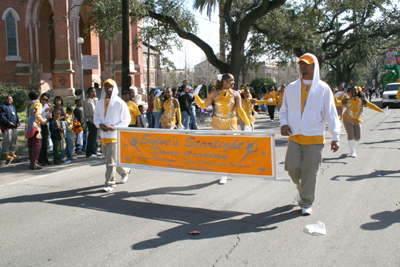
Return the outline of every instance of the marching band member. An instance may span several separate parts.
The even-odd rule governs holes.
[[[345,98],[347,98],[347,94],[343,89],[343,87],[339,85],[338,88],[338,89],[334,94],[335,99],[335,103],[337,111],[340,120],[342,118],[343,110],[342,102],[341,101]]]
[[[362,92],[358,91],[356,87],[353,86],[349,88],[349,94],[350,98],[346,98],[342,100],[342,104],[346,107],[346,109],[343,115],[343,122],[347,133],[349,146],[350,146],[351,158],[357,158],[355,146],[355,141],[359,141],[361,137],[362,130],[361,125],[362,121],[361,119],[361,115],[363,111],[363,106],[365,105],[370,108],[378,112],[387,114],[387,108],[383,110],[378,107],[367,100],[365,96]]]
[[[273,90],[275,89],[275,86],[271,86],[269,89],[269,90],[265,95],[263,100],[267,100],[268,112],[268,113],[270,117],[270,121],[273,122],[274,120],[275,109],[277,102],[277,91]]]
[[[242,105],[243,103],[243,108],[250,122],[251,126],[251,131],[254,131],[254,127],[255,119],[253,115],[254,108],[254,104],[264,104],[268,102],[268,100],[260,100],[252,99],[252,96],[249,89],[247,88],[242,90],[242,96],[243,100]],[[238,120],[240,127],[241,125],[241,129],[243,132],[245,128],[245,124],[241,118],[239,116]]]
[[[277,104],[278,112],[279,112],[282,105],[283,98],[286,87],[285,84],[282,84],[280,88],[278,89],[277,98]]]
[[[184,128],[181,122],[181,114],[180,110],[179,101],[171,96],[174,96],[170,87],[168,87],[165,92],[165,97],[161,105],[159,98],[159,97],[162,93],[162,91],[159,92],[156,96],[156,102],[157,108],[161,108],[162,107],[164,108],[164,112],[161,117],[160,119],[161,127],[164,129],[174,129],[176,123],[176,119],[178,119],[178,128],[180,129],[184,129]],[[174,114],[176,113],[177,115]]]
[[[242,106],[240,93],[232,89],[235,83],[234,76],[228,72],[224,74],[218,74],[215,89],[210,93],[204,102],[198,95],[202,85],[200,85],[195,89],[194,94],[196,101],[200,108],[205,109],[214,102],[215,106],[215,110],[212,122],[212,130],[225,130],[238,131],[237,122],[236,111],[245,124],[245,131],[251,131],[251,124]],[[219,182],[221,184],[225,184],[228,178],[224,175]]]

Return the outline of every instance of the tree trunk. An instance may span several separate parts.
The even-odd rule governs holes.
[[[221,1],[220,0],[219,9],[219,18],[220,28],[219,35],[220,41],[219,39],[220,45],[220,60],[226,62],[225,51],[225,41],[224,43],[225,35],[225,22],[223,10],[224,7]]]

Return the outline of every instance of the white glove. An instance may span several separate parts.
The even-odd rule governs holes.
[[[337,94],[336,92],[334,96],[337,98],[341,96],[342,92],[337,92]]]
[[[178,125],[177,129],[180,130],[184,130],[186,128],[184,126],[180,126]]]
[[[246,125],[244,127],[244,131],[251,131],[252,129],[252,128]]]
[[[156,97],[160,97],[163,92],[161,91],[158,93],[157,93]]]
[[[274,99],[270,98],[266,101],[270,103],[274,101],[272,100]]]
[[[388,108],[387,106],[386,108],[382,110],[382,114],[383,113],[387,115],[389,114],[388,110],[387,112]]]
[[[195,90],[194,89],[193,95],[198,95],[200,90],[201,90],[202,86],[203,85],[198,85]]]

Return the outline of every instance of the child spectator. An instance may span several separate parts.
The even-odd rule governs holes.
[[[81,99],[76,99],[75,102],[76,107],[75,108],[73,113],[74,115],[74,119],[80,123],[83,129],[83,131],[79,133],[76,134],[75,151],[76,154],[80,154],[84,151],[83,150],[86,145],[86,137],[85,122],[85,118],[83,112],[83,104]]]
[[[51,137],[53,144],[53,148],[54,164],[61,164],[61,145],[62,140],[64,137],[64,129],[62,126],[60,119],[61,112],[57,109],[54,109],[52,113],[52,117],[49,121],[49,125]]]
[[[71,107],[67,107],[66,112],[65,120],[67,125],[65,133],[65,137],[67,154],[67,161],[65,162],[66,164],[71,163],[72,158],[73,159],[77,159],[76,157],[74,158],[72,154],[73,153],[72,132],[73,122],[74,118],[73,113],[73,108]]]
[[[138,123],[137,127],[147,128],[147,126],[148,122],[146,117],[145,116],[145,110],[143,105],[139,105],[138,107],[141,114],[142,115],[139,115],[140,126]]]

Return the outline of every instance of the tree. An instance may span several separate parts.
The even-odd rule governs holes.
[[[269,50],[272,55],[284,58],[293,54],[298,57],[306,52],[310,52],[316,55],[322,65],[328,65],[337,70],[336,83],[343,81],[350,82],[351,72],[357,64],[363,62],[365,56],[357,57],[351,56],[355,54],[361,55],[366,50],[365,46],[372,46],[379,40],[392,38],[399,35],[400,29],[400,14],[396,6],[397,1],[381,0],[328,0],[312,1],[308,0],[300,3],[291,2],[269,13],[253,25],[253,35],[265,35],[265,43],[269,46]]]
[[[239,1],[227,0],[223,2],[223,15],[227,28],[230,54],[228,62],[220,60],[215,54],[212,48],[195,34],[196,30],[193,15],[183,7],[181,0],[144,0],[140,2],[131,1],[130,5],[132,12],[136,20],[146,17],[150,18],[161,29],[165,30],[165,35],[158,34],[160,41],[168,47],[172,42],[165,42],[167,37],[171,40],[176,40],[176,35],[181,38],[189,40],[202,49],[210,63],[214,66],[222,73],[230,72],[238,79],[243,64],[245,45],[247,39],[251,28],[257,21],[270,12],[284,4],[287,0],[263,0],[251,1],[243,0]],[[101,0],[93,2],[93,10],[91,14],[93,28],[99,36],[113,38],[113,35],[119,30],[117,25],[119,16],[117,3],[121,2],[117,0]],[[117,10],[108,10],[112,8]],[[110,11],[111,16],[107,13]]]

